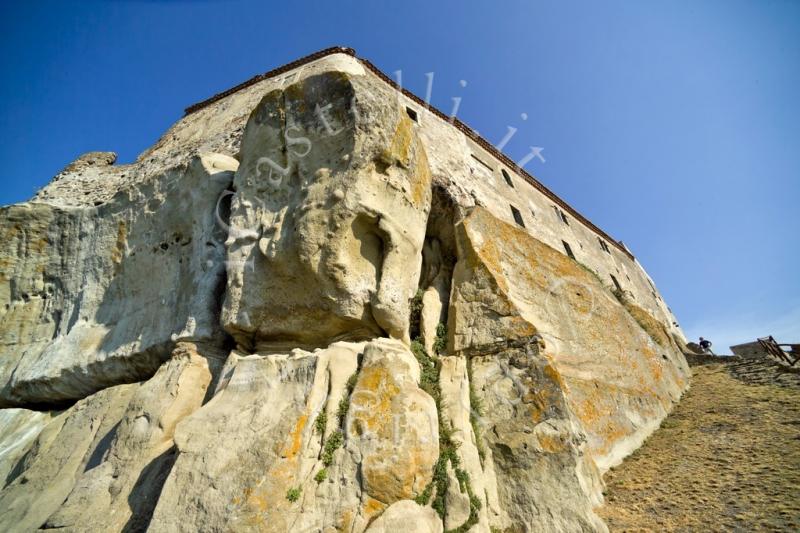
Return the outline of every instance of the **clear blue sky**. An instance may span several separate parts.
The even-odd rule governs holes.
[[[800,195],[800,2],[771,0],[638,2],[394,2],[238,2],[230,1],[3,2],[0,32],[2,76],[0,113],[2,182],[0,204],[24,201],[73,158],[89,150],[119,152],[121,162],[131,162],[179,117],[183,108],[255,75],[323,47],[349,45],[389,74],[402,68],[405,85],[424,97],[427,72],[435,72],[432,103],[447,110],[453,95],[463,97],[459,116],[493,142],[501,140],[509,124],[520,129],[504,151],[517,160],[532,146],[542,146],[546,163],[534,160],[526,167],[562,197],[618,239],[624,240],[653,277],[690,337],[710,337],[717,348],[772,333],[784,341],[800,342],[800,248],[798,242]]]

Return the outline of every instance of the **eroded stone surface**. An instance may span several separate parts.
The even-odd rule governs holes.
[[[433,467],[439,454],[437,409],[433,399],[418,387],[419,365],[410,351],[400,343],[380,340],[367,345],[357,383],[353,392],[346,422],[347,434],[361,458],[361,474],[364,491],[374,498],[386,504],[413,497],[422,492],[431,480]]]
[[[176,339],[225,342],[219,324],[219,299],[225,283],[224,233],[217,221],[217,204],[238,163],[230,157],[210,154],[194,158],[187,164],[160,174],[118,193],[111,201],[95,208],[62,208],[39,203],[6,207],[0,220],[0,236],[7,244],[0,252],[0,299],[5,304],[0,327],[0,405],[53,404],[82,398],[104,387],[148,378],[169,355]]]
[[[435,512],[430,507],[422,507],[409,500],[402,500],[389,507],[368,529],[368,533],[386,533],[398,531],[404,531],[416,533],[439,533],[443,531],[442,524]]]
[[[621,460],[655,429],[688,384],[689,371],[683,356],[674,344],[659,345],[617,299],[591,272],[515,227],[498,220],[482,208],[475,208],[458,228],[459,259],[454,276],[454,288],[449,321],[455,350],[473,354],[489,351],[536,337],[544,341],[544,353],[562,380],[570,407],[587,436],[588,452],[602,471]]]
[[[108,451],[104,453],[100,464],[84,472],[67,499],[48,520],[46,527],[59,529],[120,531],[125,530],[144,530],[148,524],[165,479],[175,459],[173,436],[176,424],[201,406],[212,377],[212,369],[219,370],[218,353],[200,348],[192,343],[180,343],[169,361],[163,365],[153,377],[135,390],[119,424],[116,428]]]
[[[108,388],[79,402],[47,424],[38,436],[28,452],[16,467],[16,477],[0,493],[0,531],[32,531],[42,526],[50,515],[55,512],[68,496],[81,473],[98,465],[113,438],[115,426],[120,422],[130,399],[139,385],[131,384]]]
[[[242,141],[242,163],[236,175],[229,241],[229,279],[223,315],[224,324],[240,343],[267,342],[322,347],[336,338],[366,338],[384,335],[407,340],[409,300],[415,293],[421,262],[421,252],[430,203],[430,174],[425,151],[408,116],[387,101],[390,93],[371,84],[368,89],[342,72],[309,77],[302,82],[266,95],[250,116]]]

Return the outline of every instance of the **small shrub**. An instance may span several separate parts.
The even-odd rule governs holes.
[[[460,492],[464,493],[467,489],[465,488],[470,481],[469,473],[461,468],[457,468],[455,472],[459,485]]]
[[[322,468],[322,469],[318,471],[314,477],[314,479],[318,484],[323,482],[327,477],[327,470],[326,468]]]
[[[296,487],[288,490],[286,494],[286,499],[291,502],[296,502],[300,497],[301,493],[301,489],[300,487]]]
[[[414,500],[417,504],[423,506],[427,505],[430,500],[432,492],[433,487],[433,483],[429,483],[428,485]]]
[[[324,435],[327,422],[327,415],[323,406],[323,409],[317,417],[315,423],[315,429],[320,435]]]
[[[481,435],[481,430],[479,422],[479,417],[483,415],[484,411],[483,401],[477,394],[474,388],[473,382],[471,360],[468,360],[467,365],[469,388],[470,408],[471,406],[470,417],[470,421],[476,441],[476,445],[480,460],[482,465],[485,459],[485,449]]]
[[[358,372],[356,372],[350,376],[347,381],[346,386],[347,394],[350,395],[354,389],[357,381],[358,376]]]
[[[423,289],[418,289],[415,295],[410,302],[410,314],[409,318],[410,334],[411,338],[414,338],[420,334],[420,323],[422,307],[422,300],[424,293]]]
[[[343,396],[339,403],[337,411],[337,418],[339,427],[343,426],[345,418],[349,409],[350,396],[355,387],[357,381],[358,373],[357,371],[348,378]]]
[[[412,352],[419,362],[421,371],[420,382],[420,387],[434,399],[438,406],[440,397],[439,386],[439,362],[430,357],[427,353],[421,341],[417,338],[412,341],[410,348]]]
[[[436,337],[433,345],[434,351],[437,355],[442,355],[446,353],[447,341],[447,330],[445,324],[439,323],[436,330]]]
[[[344,438],[341,430],[336,430],[328,439],[325,444],[322,455],[322,462],[326,467],[331,465],[333,461],[333,453],[343,444]]]
[[[341,399],[338,406],[337,413],[337,417],[339,422],[340,428],[343,423],[347,413],[349,409],[349,395],[344,395]]]

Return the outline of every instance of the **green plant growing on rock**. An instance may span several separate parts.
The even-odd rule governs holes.
[[[325,411],[325,406],[323,406],[322,410],[315,420],[315,429],[320,435],[324,435],[327,423],[327,415]]]
[[[349,409],[349,395],[344,395],[341,399],[338,406],[337,413],[337,417],[340,427],[344,420]]]
[[[426,351],[421,341],[417,338],[411,344],[411,350],[419,362],[421,368],[420,387],[434,399],[436,406],[439,423],[439,444],[440,454],[434,466],[432,480],[419,495],[413,499],[420,505],[426,505],[430,502],[432,507],[443,520],[446,512],[446,496],[450,483],[447,468],[448,463],[454,467],[460,490],[469,494],[470,498],[470,515],[465,523],[452,531],[464,533],[477,522],[481,501],[473,494],[469,476],[467,472],[460,468],[460,460],[456,452],[458,445],[452,441],[452,427],[442,414],[441,407],[441,391],[439,381],[441,366],[440,361],[431,357]],[[446,329],[437,327],[437,333],[442,332],[446,337]]]
[[[337,414],[339,428],[343,426],[345,418],[349,409],[350,397],[355,387],[357,381],[358,371],[349,377],[347,381],[344,393],[338,405]]]
[[[410,348],[419,363],[421,372],[420,377],[420,387],[434,399],[438,407],[440,399],[439,382],[440,363],[428,355],[420,339],[418,338],[411,342]]]
[[[485,460],[485,449],[482,437],[479,418],[484,414],[483,400],[477,394],[473,385],[472,366],[472,360],[468,358],[467,365],[467,369],[469,388],[470,410],[470,423],[475,437],[477,450],[482,465]]]
[[[295,487],[289,489],[286,494],[286,499],[291,502],[296,502],[300,497],[302,491],[300,487]]]
[[[336,450],[341,447],[344,441],[344,437],[343,433],[339,428],[336,431],[332,433],[325,443],[322,455],[322,462],[326,467],[331,465],[333,461],[333,455]]]
[[[414,296],[410,301],[410,313],[409,317],[410,331],[410,336],[412,339],[418,337],[420,334],[420,323],[422,307],[422,301],[424,293],[423,289],[418,289]]]
[[[322,469],[318,471],[314,477],[314,479],[318,484],[323,482],[327,477],[327,470],[326,468],[322,468]]]
[[[332,433],[324,443],[321,458],[323,464],[326,468],[333,463],[334,452],[344,443],[344,434],[342,430],[345,418],[349,409],[350,397],[357,381],[358,371],[348,378],[344,392],[337,409],[337,425],[338,429]],[[327,421],[327,416],[324,411],[317,417],[316,423],[316,428],[323,436]],[[327,475],[324,467],[317,475]]]
[[[440,322],[437,326],[436,331],[436,337],[433,346],[434,351],[436,355],[443,355],[446,353],[447,341],[447,330],[445,324]]]

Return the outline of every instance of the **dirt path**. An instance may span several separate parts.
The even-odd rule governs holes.
[[[760,370],[757,364],[742,362],[735,364],[709,364],[693,367],[692,387],[675,410],[643,446],[622,464],[606,474],[606,506],[598,511],[613,531],[800,531],[800,374],[779,376],[780,387],[769,375],[775,369]]]

